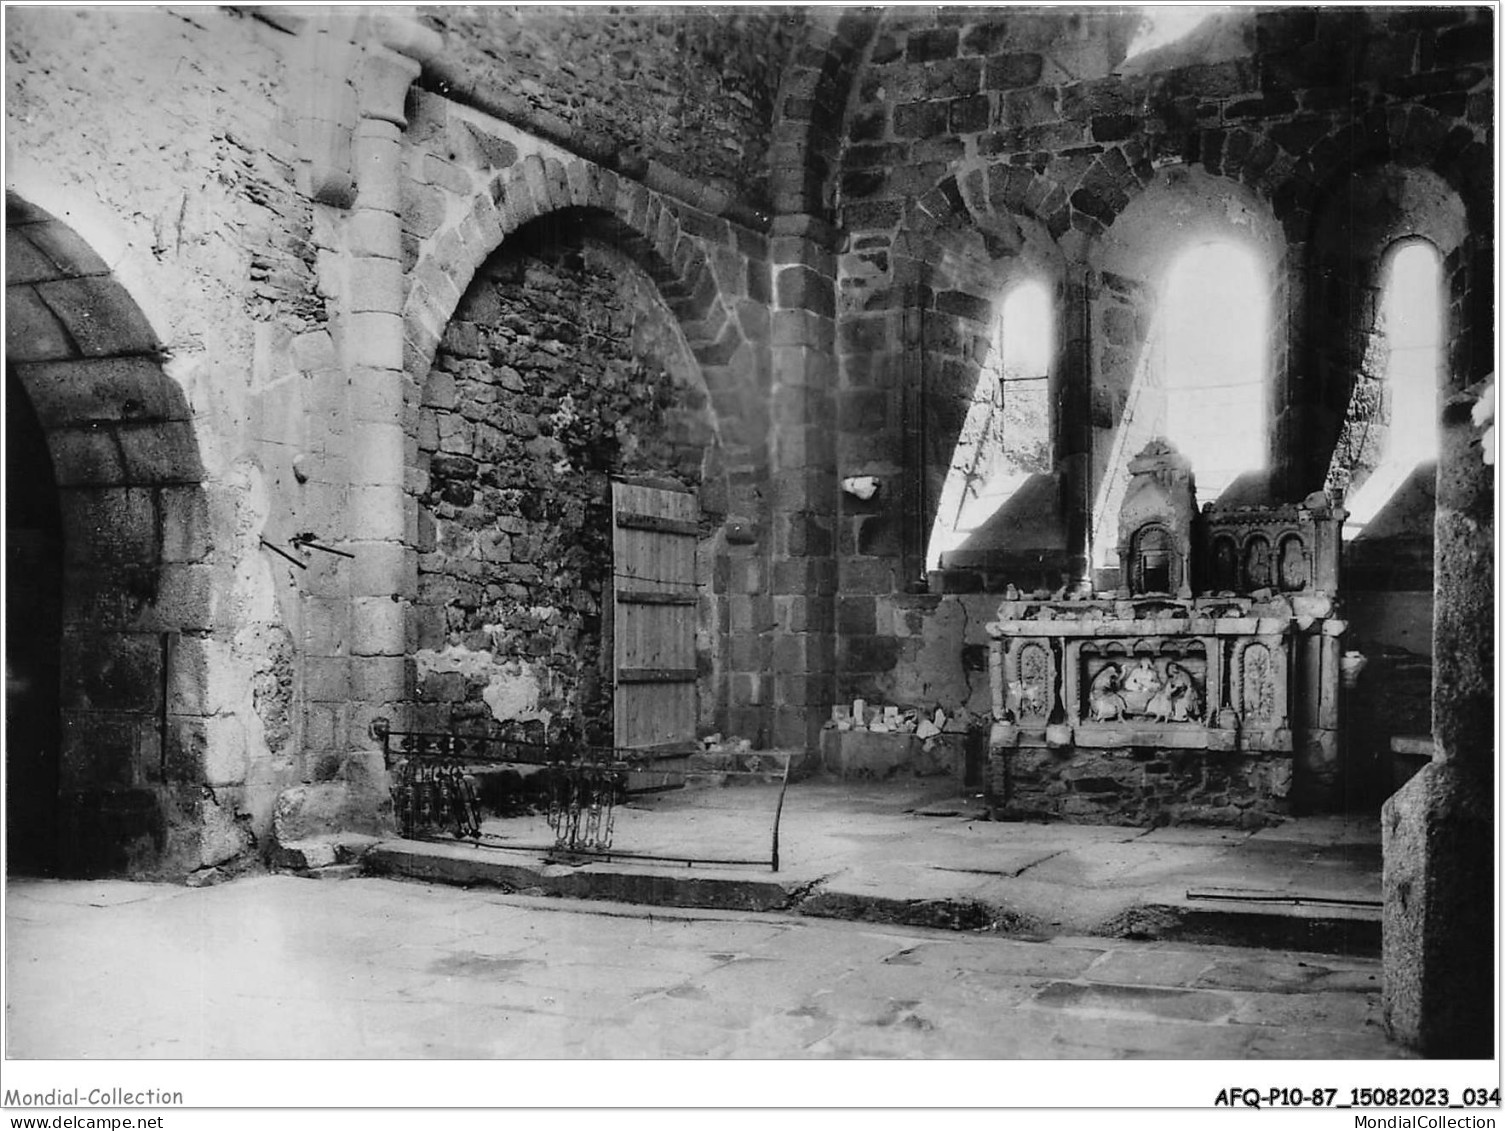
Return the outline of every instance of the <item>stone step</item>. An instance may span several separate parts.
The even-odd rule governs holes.
[[[533,856],[459,843],[392,840],[380,843],[362,859],[365,872],[464,886],[489,885],[516,892],[671,907],[773,912],[823,918],[957,930],[1036,940],[1065,935],[1283,949],[1350,956],[1380,955],[1380,908],[1241,903],[1145,902],[1098,923],[1056,928],[996,897],[934,894],[818,875],[696,866],[692,868],[620,859],[560,864]]]
[[[334,869],[352,868],[359,874],[361,859],[378,843],[380,838],[366,834],[337,833],[316,836],[274,845],[270,859],[275,869],[302,875]],[[329,878],[334,878],[335,873],[331,872]]]
[[[523,854],[494,850],[461,843],[448,844],[396,839],[379,843],[362,861],[367,874],[392,875],[441,883],[492,886],[511,891],[661,906],[754,911],[778,911],[793,908],[810,880],[786,878],[767,870],[735,870],[696,866],[693,875],[673,875],[666,867],[604,862],[580,865],[551,863]]]

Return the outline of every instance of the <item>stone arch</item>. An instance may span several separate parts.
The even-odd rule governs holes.
[[[1028,207],[1011,207],[996,193],[988,192],[989,169],[978,167],[945,178],[909,205],[907,222],[892,240],[891,275],[901,316],[897,322],[886,309],[869,316],[886,327],[886,339],[875,344],[893,353],[904,349],[903,321],[909,321],[916,341],[916,371],[903,377],[899,397],[914,396],[924,404],[924,444],[910,442],[901,462],[914,483],[905,537],[918,543],[905,549],[923,561],[945,483],[979,381],[994,346],[996,323],[1004,295],[1017,283],[1036,279],[1051,289],[1057,320],[1051,376],[1051,403],[1060,404],[1059,390],[1066,377],[1066,335],[1058,331],[1065,321],[1067,262],[1045,222]],[[1052,419],[1052,448],[1058,465],[1064,455],[1061,412]],[[912,410],[898,406],[895,420]],[[849,353],[847,365],[860,363]]]
[[[1265,365],[1267,448],[1273,453],[1282,449],[1278,422],[1287,365],[1287,247],[1284,233],[1268,202],[1239,181],[1195,165],[1161,169],[1148,184],[1136,192],[1101,238],[1093,240],[1085,251],[1090,283],[1087,303],[1090,388],[1093,550],[1097,566],[1110,565],[1117,512],[1127,480],[1126,463],[1154,436],[1157,413],[1151,370],[1163,282],[1177,255],[1198,243],[1221,240],[1244,245],[1262,259],[1270,283],[1270,320]]]
[[[1446,327],[1445,387],[1464,388],[1492,369],[1492,218],[1480,226],[1480,214],[1456,183],[1413,146],[1406,150],[1396,138],[1381,135],[1372,148],[1336,170],[1318,193],[1305,233],[1304,300],[1295,350],[1307,381],[1292,405],[1292,429],[1304,437],[1304,459],[1292,469],[1294,491],[1321,486],[1355,395],[1378,382],[1380,374],[1370,372],[1377,332],[1376,315],[1388,250],[1410,237],[1424,240],[1436,248],[1443,266]]]
[[[1466,207],[1470,229],[1481,232],[1494,226],[1494,167],[1490,149],[1473,131],[1422,105],[1410,104],[1390,111],[1376,110],[1311,144],[1294,164],[1290,179],[1298,188],[1273,193],[1277,214],[1299,240],[1308,239],[1317,213],[1338,184],[1354,170],[1368,165],[1391,164],[1402,167],[1427,168],[1447,182]]]
[[[204,688],[200,670],[178,645],[207,637],[212,627],[210,576],[212,550],[204,470],[190,409],[180,387],[162,371],[162,347],[151,325],[102,259],[70,227],[13,193],[7,193],[6,368],[33,409],[53,465],[61,526],[61,618],[58,665],[60,720],[56,868],[67,873],[180,872],[203,866],[207,826],[219,807],[204,801]],[[243,847],[230,819],[231,840]]]
[[[1459,282],[1459,252],[1470,236],[1466,203],[1446,180],[1429,168],[1376,160],[1355,166],[1339,174],[1326,188],[1313,216],[1307,249],[1305,333],[1301,348],[1307,379],[1303,401],[1291,407],[1304,414],[1309,451],[1300,472],[1302,483],[1315,482],[1327,470],[1344,429],[1351,423],[1355,402],[1377,393],[1384,376],[1377,368],[1385,267],[1394,248],[1411,239],[1431,244],[1442,263],[1454,262],[1453,283]],[[1448,342],[1461,334],[1462,326],[1444,326],[1440,339]],[[1456,321],[1463,312],[1448,303],[1447,315]]]
[[[660,342],[675,337],[674,363],[665,370],[677,389],[674,420],[694,418],[689,432],[667,426],[645,446],[661,451],[674,433],[675,465],[615,466],[610,474],[645,475],[661,486],[694,482],[699,488],[702,532],[696,566],[706,583],[697,621],[703,726],[726,712],[727,609],[710,578],[724,574],[728,545],[761,484],[767,413],[754,356],[759,336],[742,289],[724,292],[719,281],[734,269],[750,274],[726,222],[686,212],[661,195],[586,163],[529,158],[497,177],[479,210],[491,209],[496,217],[486,239],[466,240],[460,255],[442,234],[435,251],[416,273],[408,309],[408,372],[422,392],[419,426],[419,468],[429,487],[419,502],[420,585],[418,718],[431,730],[503,720],[496,712],[472,716],[474,696],[451,709],[441,701],[454,656],[475,648],[488,612],[507,612],[491,593],[472,605],[446,595],[448,565],[469,553],[455,539],[473,538],[489,569],[501,573],[539,547],[559,544],[560,576],[578,577],[597,610],[565,604],[555,627],[576,634],[577,658],[590,654],[610,665],[609,627],[610,591],[595,570],[601,563],[597,535],[604,535],[606,568],[611,565],[610,495],[562,491],[547,501],[526,455],[509,465],[519,476],[512,484],[499,471],[507,449],[530,428],[577,440],[601,420],[574,389],[552,411],[517,405],[525,421],[477,421],[475,448],[456,458],[434,409],[450,420],[465,400],[454,376],[432,365],[452,349],[460,357],[482,359],[489,353],[483,344],[463,347],[444,330],[443,344],[415,351],[414,329],[432,317],[433,263],[444,263],[443,285],[462,291],[444,313],[444,327],[458,323],[473,344],[488,298],[476,290],[516,249],[530,255],[572,248],[606,260],[617,279],[635,279],[636,310],[653,303]],[[588,663],[568,671],[551,669],[539,700],[554,726],[580,726],[590,742],[610,741],[610,671]],[[499,631],[487,651],[488,694],[517,666],[531,679],[546,661],[510,652],[524,634],[503,614],[488,622]],[[588,469],[606,493],[606,443]],[[498,384],[523,399],[524,385],[503,367]],[[686,473],[687,461],[698,449],[699,477]],[[496,500],[494,487],[529,499]],[[430,387],[436,375],[449,391],[441,397]],[[535,584],[525,579],[505,585],[509,592]],[[455,610],[463,611],[465,632],[456,632]],[[672,418],[660,400],[660,422]],[[583,569],[573,550],[591,559]],[[689,231],[697,223],[710,238]],[[425,685],[424,671],[440,678]]]
[[[570,211],[591,217],[599,232],[612,240],[647,271],[678,320],[705,378],[730,456],[740,464],[756,459],[766,442],[766,410],[756,380],[756,326],[743,323],[756,317],[745,305],[733,304],[739,281],[722,276],[736,268],[707,254],[706,240],[683,221],[674,202],[652,190],[578,158],[544,158],[533,153],[495,176],[487,196],[478,200],[467,217],[437,239],[428,264],[420,264],[413,274],[404,310],[406,338],[405,368],[410,379],[421,384],[449,320],[475,273],[504,240],[525,223],[552,214]],[[726,222],[697,217],[696,223],[716,229],[726,248],[735,244]]]
[[[852,83],[879,22],[879,13],[852,9],[813,8],[807,13],[804,42],[797,44],[785,69],[777,99],[771,149],[771,189],[777,214],[805,214],[832,221],[832,197]]]

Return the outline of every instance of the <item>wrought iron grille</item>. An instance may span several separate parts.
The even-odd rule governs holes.
[[[372,731],[382,742],[388,765],[397,770],[393,791],[394,808],[403,835],[409,838],[432,831],[445,831],[465,840],[481,836],[481,811],[472,767],[481,766],[535,767],[542,780],[547,802],[547,822],[555,837],[554,849],[565,852],[603,851],[611,846],[617,804],[627,792],[628,772],[634,769],[650,769],[655,756],[649,752],[566,744],[545,744],[510,738],[393,731],[385,720],[376,720]]]
[[[782,761],[782,781],[773,818],[768,859],[734,859],[685,855],[663,856],[612,849],[617,807],[626,796],[681,787],[685,780],[629,790],[629,774],[666,774],[661,764],[666,757],[689,757],[660,751],[587,746],[573,743],[540,743],[501,737],[394,731],[386,719],[376,719],[371,732],[381,742],[387,765],[394,772],[393,799],[399,827],[405,838],[424,838],[443,832],[487,847],[553,852],[565,857],[618,858],[660,861],[666,863],[767,866],[777,873],[780,862],[780,823],[791,767],[789,752],[763,752]],[[544,788],[547,824],[555,838],[552,847],[493,842],[481,831],[482,816],[474,770],[494,766],[532,767]],[[760,774],[762,755],[753,755],[744,769],[728,771],[732,774]]]

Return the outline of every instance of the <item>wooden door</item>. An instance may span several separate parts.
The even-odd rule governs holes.
[[[614,746],[685,753],[695,748],[697,711],[695,634],[698,600],[695,573],[699,509],[695,493],[613,482],[614,572],[613,596]]]

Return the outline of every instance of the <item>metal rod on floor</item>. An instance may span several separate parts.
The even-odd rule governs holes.
[[[775,873],[779,872],[780,860],[780,848],[779,839],[781,815],[788,783],[793,754],[786,752],[784,769],[780,791],[776,806],[772,834],[771,859],[771,870]]]
[[[1235,891],[1224,892],[1213,889],[1200,891],[1188,890],[1185,897],[1189,900],[1247,902],[1276,902],[1296,905],[1309,904],[1321,904],[1360,908],[1383,908],[1383,900],[1376,900],[1321,896],[1275,892]]]
[[[641,860],[686,865],[766,866],[770,861],[762,859],[701,858],[675,855],[661,855],[611,850],[588,850],[576,853],[561,850],[554,845],[495,843],[487,833],[476,837],[460,838],[465,842],[492,849],[534,852],[556,857],[569,857],[584,863],[616,858]],[[427,843],[449,844],[456,842],[447,838],[429,837],[412,837],[407,839],[420,840]]]

